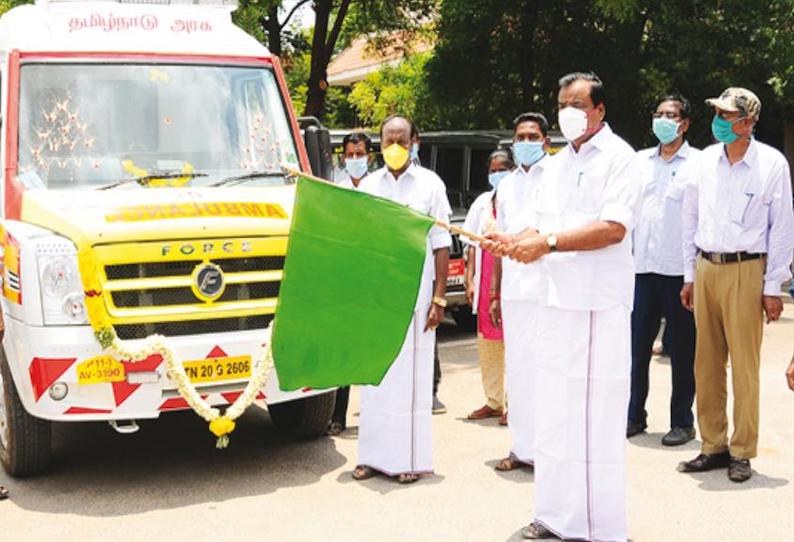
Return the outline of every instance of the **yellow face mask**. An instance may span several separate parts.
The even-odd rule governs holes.
[[[382,154],[385,162],[389,169],[396,171],[401,169],[405,165],[409,158],[409,150],[396,143],[393,143],[382,151]]]

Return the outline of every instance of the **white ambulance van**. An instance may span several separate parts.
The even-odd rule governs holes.
[[[275,312],[295,188],[282,175],[282,165],[309,172],[309,161],[277,57],[231,22],[234,5],[227,0],[178,2],[41,1],[14,8],[0,18],[0,152],[2,228],[2,309],[5,331],[0,354],[0,461],[9,474],[20,477],[41,471],[49,464],[51,422],[106,421],[120,433],[135,432],[139,421],[189,407],[166,374],[164,361],[158,354],[136,364],[107,357],[91,326],[85,298],[98,293],[84,289],[77,251],[90,250],[97,264],[93,272],[104,298],[103,311],[119,338],[132,343],[158,333],[167,337],[197,390],[211,405],[227,405],[239,397],[251,374],[251,358]],[[334,392],[307,389],[289,393],[281,392],[274,373],[259,398],[279,428],[296,437],[322,435],[332,412]]]

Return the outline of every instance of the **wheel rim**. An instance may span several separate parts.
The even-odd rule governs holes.
[[[9,433],[10,429],[9,410],[6,404],[6,395],[2,371],[0,371],[0,448],[7,449],[10,437]]]

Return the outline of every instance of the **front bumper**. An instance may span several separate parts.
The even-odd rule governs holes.
[[[89,326],[40,327],[27,325],[7,316],[3,344],[15,384],[26,410],[34,416],[55,421],[119,420],[157,418],[161,412],[189,408],[167,377],[165,362],[157,355],[138,363],[125,365],[126,373],[123,381],[88,384],[78,384],[77,366],[80,362],[103,354]],[[184,361],[231,356],[253,356],[262,342],[262,331],[252,330],[206,335],[192,335],[169,338],[177,358]],[[239,396],[248,380],[242,379],[197,385],[198,392],[213,406],[231,403]],[[272,370],[268,381],[259,398],[269,404],[273,404],[322,393],[327,390],[306,389],[288,393],[279,390],[277,374]],[[59,382],[67,384],[68,392],[61,400],[55,400],[49,392],[52,385]],[[139,384],[129,382],[130,374],[145,372],[151,381]]]

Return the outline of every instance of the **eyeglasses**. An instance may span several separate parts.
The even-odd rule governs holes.
[[[666,111],[668,112],[654,112],[652,115],[653,118],[661,118],[663,117],[669,119],[677,119],[681,118],[679,113],[672,112]]]

